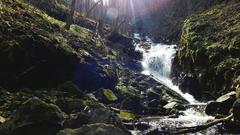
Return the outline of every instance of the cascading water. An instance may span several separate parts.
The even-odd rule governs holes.
[[[176,45],[172,45],[158,44],[154,43],[147,37],[146,36],[146,41],[137,43],[135,45],[137,50],[141,52],[142,52],[143,56],[142,65],[143,69],[142,73],[146,75],[150,75],[154,78],[167,86],[178,93],[187,100],[190,104],[194,106],[202,105],[205,103],[201,103],[196,100],[195,100],[193,96],[187,93],[183,93],[179,88],[179,87],[173,84],[171,79],[170,78],[171,69],[172,65],[172,59],[173,59],[175,55],[177,50],[177,46]],[[213,117],[207,116],[202,109],[192,107],[183,112],[182,111],[183,115],[182,115],[177,118],[170,118],[155,120],[149,121],[149,122],[151,126],[157,128],[162,128],[158,126],[160,125],[164,125],[164,123],[168,123],[168,126],[171,127],[194,126],[205,123],[209,120],[214,118]],[[141,39],[138,34],[135,34],[135,38]]]
[[[156,44],[151,41],[152,40],[147,37],[147,41],[143,43],[143,42],[136,44],[136,50],[142,52],[143,56],[142,64],[143,70],[143,74],[147,75],[151,75],[156,79],[160,81],[164,84],[172,89],[178,93],[188,101],[190,102],[188,103],[198,103],[194,98],[193,96],[187,93],[183,93],[177,86],[173,84],[170,78],[171,69],[172,65],[172,60],[175,55],[176,51],[176,45],[172,45]]]
[[[142,52],[143,54],[142,66],[143,68],[143,74],[147,75],[151,75],[156,79],[160,81],[164,84],[172,89],[178,93],[188,101],[190,102],[188,103],[197,103],[193,96],[187,93],[184,94],[177,86],[173,84],[170,78],[170,74],[172,65],[172,60],[176,52],[176,45],[167,45],[150,43],[147,45],[150,45],[150,48],[146,49],[140,47],[142,46],[136,46],[136,49]]]

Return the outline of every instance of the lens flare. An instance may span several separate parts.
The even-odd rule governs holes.
[[[116,19],[117,18],[119,14],[117,9],[113,8],[109,8],[107,11],[107,17],[111,19]]]

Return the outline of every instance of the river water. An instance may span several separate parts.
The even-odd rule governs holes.
[[[143,70],[142,73],[146,75],[150,75],[154,77],[157,81],[159,81],[178,93],[188,101],[193,107],[190,108],[182,112],[182,116],[181,114],[178,118],[161,117],[157,118],[158,117],[152,117],[144,118],[140,121],[147,122],[150,126],[151,124],[151,130],[157,129],[162,130],[169,130],[184,127],[194,126],[203,124],[210,120],[214,119],[213,117],[209,116],[207,116],[204,112],[204,107],[202,106],[206,105],[206,103],[202,103],[196,100],[195,100],[193,96],[187,93],[183,93],[179,88],[179,87],[173,84],[171,78],[170,80],[170,76],[172,65],[172,61],[176,54],[177,49],[177,45],[169,45],[158,43],[153,43],[148,37],[143,41],[142,42],[138,34],[135,34],[135,38],[138,38],[140,41],[135,44],[137,50],[143,53],[143,58],[141,62]],[[196,133],[197,135],[204,134],[217,134],[216,126],[212,128],[209,128],[207,131]],[[144,134],[148,132],[149,131],[142,132],[136,131],[132,134],[139,135]]]

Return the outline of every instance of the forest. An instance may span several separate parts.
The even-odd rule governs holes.
[[[225,134],[229,135],[240,134],[240,0],[235,0],[0,0],[0,135],[180,135],[214,135]]]

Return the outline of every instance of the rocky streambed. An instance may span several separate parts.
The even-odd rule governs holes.
[[[149,38],[145,41],[137,40],[137,51],[133,43],[133,39],[117,33],[112,33],[105,38],[102,38],[96,35],[93,27],[88,27],[84,28],[86,21],[85,19],[84,24],[79,26],[80,20],[68,30],[63,29],[64,22],[54,19],[60,17],[52,16],[48,10],[41,11],[41,7],[37,8],[26,2],[18,0],[5,0],[0,2],[0,58],[1,62],[0,73],[0,135],[57,135],[110,135],[145,134],[149,135],[162,134],[172,134],[179,133],[179,131],[191,129],[189,126],[201,126],[217,119],[225,118],[230,115],[231,117],[217,125],[202,131],[197,132],[196,134],[210,134],[233,133],[239,133],[239,109],[240,111],[239,91],[228,94],[207,104],[198,103],[191,94],[184,93],[175,85],[172,82],[170,74],[172,70],[172,61],[177,50],[175,45],[154,44]],[[206,115],[205,112],[215,118]]]

